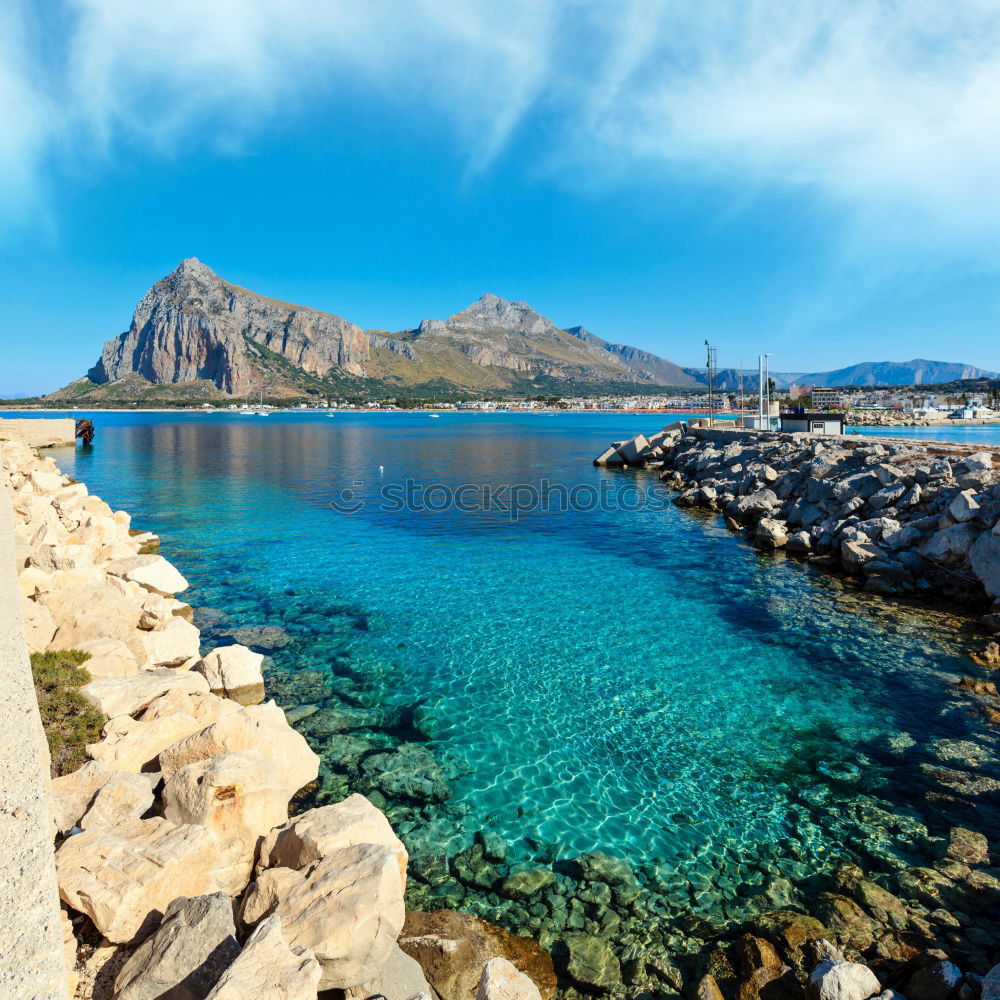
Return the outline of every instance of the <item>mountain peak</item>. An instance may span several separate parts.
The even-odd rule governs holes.
[[[531,333],[544,333],[555,330],[554,324],[526,303],[509,301],[492,294],[485,294],[465,309],[451,316],[445,321],[448,327],[478,330],[487,330],[496,329],[514,332]]]

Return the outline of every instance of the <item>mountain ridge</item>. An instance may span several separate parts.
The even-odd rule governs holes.
[[[104,343],[99,359],[84,378],[48,397],[66,399],[128,393],[128,398],[203,397],[244,397],[258,393],[287,398],[355,391],[404,395],[414,387],[448,393],[594,394],[601,392],[653,392],[668,388],[696,388],[706,383],[705,369],[685,368],[641,348],[606,340],[581,325],[562,329],[527,303],[507,300],[489,293],[445,319],[427,319],[404,331],[366,330],[338,315],[267,297],[225,280],[196,258],[186,258],[172,272],[155,282],[136,305],[129,328]],[[993,375],[975,366],[915,359],[909,362],[867,362],[826,373],[771,373],[778,387],[887,384],[877,378],[904,380],[887,383],[908,385]],[[718,388],[737,389],[739,373],[729,368],[719,374]],[[744,388],[756,385],[755,373],[744,373]]]

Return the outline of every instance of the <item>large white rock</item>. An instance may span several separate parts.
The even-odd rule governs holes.
[[[196,896],[211,891],[214,869],[218,859],[219,842],[215,834],[202,826],[188,825],[177,827],[160,817],[147,820],[133,819],[124,821],[110,829],[88,830],[67,839],[56,853],[56,868],[60,897],[71,908],[87,915],[103,935],[115,943],[128,942],[154,929],[170,902],[180,896]]]
[[[949,514],[955,522],[965,522],[973,520],[980,509],[980,505],[976,497],[976,491],[969,489],[956,495],[949,506]]]
[[[261,922],[248,939],[240,955],[226,971],[206,1000],[295,1000],[315,1000],[321,976],[321,968],[309,948],[290,948],[283,932],[280,916],[271,916]]]
[[[300,734],[289,726],[284,714],[273,700],[262,705],[247,706],[167,748],[159,756],[165,781],[185,765],[207,758],[250,749],[259,751],[272,761],[275,772],[281,775],[290,795],[318,777],[319,759]],[[197,678],[207,687],[207,682],[201,674],[192,674]]]
[[[262,670],[263,656],[242,645],[232,645],[216,648],[209,653],[193,668],[205,676],[213,693],[227,697],[244,705],[259,704],[264,699],[264,684]]]
[[[168,691],[183,693],[209,693],[207,681],[201,674],[165,668],[145,671],[130,677],[122,678],[111,677],[94,680],[81,688],[81,694],[106,715],[110,718],[121,715],[133,715],[144,709],[152,702]]]
[[[200,644],[200,632],[194,625],[177,616],[172,616],[151,630],[135,631],[128,644],[130,649],[142,665],[147,669],[163,666],[178,666],[198,657]]]
[[[109,769],[140,772],[159,769],[158,756],[163,749],[194,733],[198,732],[225,715],[237,711],[238,707],[231,701],[206,693],[189,694],[175,691],[169,691],[154,701],[135,719],[129,716],[120,716],[109,720],[104,729],[102,741],[87,748],[89,755]]]
[[[135,657],[124,643],[116,639],[103,638],[89,640],[76,647],[90,655],[84,666],[93,679],[116,677],[120,678],[137,675],[139,667]]]
[[[876,976],[867,966],[856,963],[824,960],[815,967],[810,975],[806,991],[808,1000],[868,1000],[881,992],[881,986]]]
[[[289,794],[280,775],[268,758],[257,752],[248,750],[193,762],[180,769],[167,781],[163,793],[164,817],[175,824],[197,823],[215,832],[220,840],[220,853],[216,873],[216,886],[231,895],[239,893],[247,885],[256,857],[258,845],[268,831],[287,820]]]
[[[54,637],[56,630],[55,620],[49,608],[32,600],[27,600],[22,603],[25,635],[28,647],[29,653],[41,652],[46,650]]]
[[[510,962],[499,956],[487,962],[483,969],[476,995],[476,1000],[541,1000],[540,990],[528,976],[521,972]]]
[[[344,1000],[368,1000],[375,997],[383,997],[387,1000],[429,1000],[435,995],[428,982],[419,963],[404,952],[398,945],[394,945],[389,956],[374,979],[357,987],[352,987],[344,991]]]
[[[167,596],[184,591],[188,586],[187,580],[161,555],[150,554],[112,561],[105,566],[107,572],[138,584],[150,591]]]
[[[248,925],[274,913],[280,916],[289,945],[311,949],[322,967],[321,989],[347,989],[372,981],[389,958],[404,921],[403,889],[396,856],[383,845],[362,844],[336,851],[301,871],[281,868],[263,871],[244,897],[242,918]]]
[[[360,794],[353,794],[340,803],[309,810],[296,816],[283,825],[273,828],[261,844],[258,870],[281,867],[300,869],[338,850],[363,843],[380,844],[392,851],[399,864],[401,880],[405,891],[408,857],[406,848],[396,835],[385,815]]]
[[[118,771],[109,771],[99,761],[91,760],[73,773],[53,779],[51,787],[51,801],[53,817],[60,834],[66,834],[76,826],[88,829],[112,826],[124,819],[140,817],[152,806],[154,797],[150,780],[145,776]]]

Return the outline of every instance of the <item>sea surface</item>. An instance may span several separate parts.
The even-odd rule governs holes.
[[[274,414],[269,416],[97,413],[94,447],[52,451],[64,471],[162,537],[162,551],[192,583],[186,594],[210,643],[230,641],[239,629],[277,626],[281,633],[261,633],[272,692],[285,709],[307,704],[296,724],[324,757],[325,802],[362,787],[388,810],[414,856],[456,854],[483,830],[507,843],[507,866],[547,864],[596,849],[628,859],[642,879],[677,904],[735,920],[754,893],[794,896],[810,876],[846,859],[883,872],[933,857],[953,821],[975,821],[975,803],[941,795],[935,767],[976,774],[995,765],[995,749],[953,685],[971,667],[962,650],[979,635],[944,612],[859,595],[832,577],[780,556],[759,554],[726,531],[719,518],[674,508],[652,475],[598,470],[590,463],[611,441],[658,429],[663,418],[642,415]],[[357,770],[359,751],[407,747],[392,783]],[[955,428],[960,440],[1000,444],[1000,427]],[[476,905],[488,914],[492,898],[483,892]]]

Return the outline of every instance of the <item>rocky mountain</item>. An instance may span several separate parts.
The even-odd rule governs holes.
[[[915,359],[907,362],[865,362],[833,371],[809,373],[797,372],[771,372],[770,376],[780,391],[794,385],[828,388],[843,387],[931,385],[967,379],[998,377],[996,373],[966,364]],[[721,369],[718,374],[717,387],[725,391],[735,391],[740,385],[740,373],[738,369]],[[757,390],[758,371],[745,369],[741,375],[744,391]],[[685,368],[682,370],[703,385],[707,383],[705,369]]]
[[[597,347],[618,358],[633,370],[651,380],[659,379],[669,385],[678,386],[696,385],[697,380],[688,370],[646,351],[627,345],[611,343],[597,336],[582,326],[567,328],[566,332],[591,345]]]
[[[403,390],[416,386],[474,390],[509,389],[558,391],[576,386],[602,387],[687,385],[695,381],[669,361],[629,346],[610,344],[579,329],[562,330],[527,304],[487,295],[445,320],[424,320],[416,328],[396,333],[366,330],[338,316],[267,298],[225,281],[193,257],[152,286],[137,306],[129,329],[108,341],[87,377],[62,392],[77,395],[115,389],[141,395],[146,387],[199,386],[209,395],[247,396],[260,390],[273,397],[337,391],[348,384],[374,381]]]
[[[967,379],[996,377],[996,374],[968,364],[915,359],[904,362],[867,362],[833,371],[801,375],[803,384],[822,387],[857,386],[896,386],[938,384]]]

